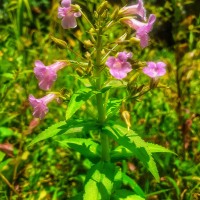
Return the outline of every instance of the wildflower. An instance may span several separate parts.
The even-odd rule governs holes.
[[[128,16],[137,14],[138,15],[144,20],[146,21],[146,11],[143,5],[143,1],[142,0],[138,0],[138,3],[134,5],[124,7],[118,12],[123,16]]]
[[[116,58],[112,56],[107,59],[106,64],[110,69],[110,71],[111,75],[118,79],[122,79],[126,77],[128,72],[130,72],[132,70],[131,65],[128,61],[127,63],[127,59],[132,57],[132,53],[120,52],[117,57],[118,58]]]
[[[66,64],[66,62],[57,62],[49,66],[45,66],[40,60],[36,60],[38,61],[35,61],[35,65],[34,72],[36,77],[39,81],[39,87],[44,90],[49,90],[53,83],[57,78],[57,71],[63,68]]]
[[[152,78],[154,78],[162,76],[166,73],[166,64],[162,62],[156,62],[158,63],[152,62],[147,62],[147,67],[145,67],[143,68],[143,72],[147,75]]]
[[[75,28],[77,25],[76,18],[81,16],[81,13],[74,9],[71,5],[71,0],[62,0],[61,5],[63,7],[59,7],[58,10],[58,18],[61,18],[62,20],[61,24],[64,29]]]
[[[148,46],[148,42],[149,38],[148,34],[152,29],[153,25],[156,20],[156,16],[153,14],[152,13],[149,17],[148,22],[146,23],[141,22],[133,18],[129,19],[131,18],[122,18],[121,21],[128,25],[132,28],[136,30],[136,37],[140,39],[140,44],[142,48],[146,48],[144,47]]]
[[[34,110],[33,112],[33,116],[37,118],[43,119],[44,117],[48,111],[48,109],[47,104],[56,98],[56,95],[54,94],[49,94],[43,97],[44,98],[36,99],[33,95],[29,95],[29,101]]]

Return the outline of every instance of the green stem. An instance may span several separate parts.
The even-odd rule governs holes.
[[[102,161],[109,162],[110,160],[109,142],[109,140],[108,136],[104,133],[103,133],[101,129],[99,130],[101,141],[102,151],[102,155],[101,157]],[[97,105],[98,115],[98,121],[101,127],[104,123],[106,118],[105,112],[104,101],[102,93],[97,93],[99,94],[96,94]],[[101,65],[101,53],[102,37],[102,33],[100,28],[98,32],[98,33],[96,49],[96,71],[98,72]],[[102,85],[101,81],[102,77],[100,72],[97,74],[96,85],[97,90],[101,90]]]
[[[19,191],[16,191],[14,187],[7,179],[4,175],[0,173],[0,177],[9,187],[13,192],[19,196],[21,195],[17,192]]]

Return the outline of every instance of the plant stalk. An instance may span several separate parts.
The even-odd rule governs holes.
[[[109,162],[110,160],[109,140],[108,136],[104,133],[102,131],[100,127],[99,131],[101,140],[102,151],[102,155],[101,157],[102,161]],[[97,107],[98,113],[98,121],[100,125],[101,128],[104,123],[106,118],[104,103],[104,101],[102,93],[97,93],[99,94],[96,94]],[[97,38],[96,53],[96,71],[98,72],[101,65],[101,52],[102,38],[102,34],[101,29],[99,29]],[[100,71],[97,75],[96,84],[96,86],[97,90],[101,90],[102,80],[102,76]]]

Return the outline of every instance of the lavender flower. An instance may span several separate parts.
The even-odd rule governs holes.
[[[53,83],[57,78],[57,71],[63,68],[66,64],[65,62],[57,62],[49,66],[45,66],[40,60],[36,60],[38,61],[35,61],[35,65],[34,72],[36,77],[39,81],[39,87],[44,90],[49,90]]]
[[[127,59],[132,57],[132,53],[122,52],[120,52],[117,57],[118,58],[112,57],[112,56],[107,59],[106,64],[110,69],[110,71],[111,75],[118,79],[122,79],[126,77],[128,72],[130,72],[132,70],[131,65],[128,61],[127,63]]]
[[[147,62],[147,67],[145,67],[143,68],[143,72],[147,75],[152,78],[154,78],[162,76],[166,73],[166,68],[165,70],[166,64],[162,62],[156,62],[158,63],[152,62]]]
[[[61,18],[62,20],[61,24],[64,29],[75,28],[77,25],[76,18],[81,16],[81,13],[74,10],[74,8],[72,8],[71,4],[71,0],[62,0],[61,5],[63,7],[59,7],[58,10],[58,18]]]
[[[138,4],[133,5],[124,7],[118,12],[123,16],[128,16],[137,14],[138,15],[144,20],[146,21],[146,11],[143,5],[143,1],[142,0],[138,0]]]
[[[131,18],[122,18],[121,21],[128,25],[132,28],[136,30],[136,37],[140,39],[140,44],[142,48],[146,48],[144,47],[148,46],[148,42],[149,38],[148,34],[152,29],[153,25],[156,20],[156,16],[152,14],[149,17],[148,22],[146,23],[141,22],[133,18],[129,19]]]
[[[46,114],[48,111],[48,109],[47,104],[52,101],[52,100],[56,98],[56,95],[54,94],[49,94],[43,97],[44,98],[36,99],[33,95],[29,95],[29,101],[34,110],[33,112],[33,116],[37,118],[43,119]]]

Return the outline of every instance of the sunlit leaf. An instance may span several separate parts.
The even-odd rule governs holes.
[[[99,161],[101,157],[100,145],[99,144],[95,142],[90,139],[76,138],[69,138],[60,141],[56,139],[62,147],[65,147],[70,148],[80,153],[86,157],[87,158],[93,161]]]
[[[131,151],[139,160],[143,162],[143,163],[148,169],[150,171],[157,181],[159,181],[159,176],[157,168],[153,158],[151,152],[148,148],[148,144],[140,137],[133,131],[121,126],[122,125],[111,124],[105,127],[104,126],[104,131],[111,137],[119,144],[125,147]]]
[[[68,105],[68,107],[66,113],[66,120],[69,120],[76,111],[91,97],[95,94],[92,89],[93,88],[84,88],[82,89],[81,89],[73,94]]]
[[[115,200],[144,200],[146,199],[142,197],[133,193],[133,192],[123,189],[121,190],[119,190],[115,192],[112,199]]]
[[[135,180],[126,175],[127,174],[122,173],[123,178],[123,182],[126,184],[127,184],[133,189],[135,193],[141,197],[145,197],[145,193],[144,192],[141,188],[136,182]]]
[[[93,166],[88,173],[86,179],[85,183],[84,194],[83,199],[86,200],[93,199],[91,200],[110,199],[111,193],[112,191],[114,178],[116,173],[114,164],[109,163],[99,162],[99,163]]]

